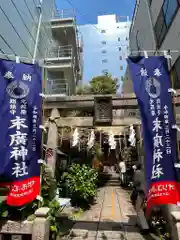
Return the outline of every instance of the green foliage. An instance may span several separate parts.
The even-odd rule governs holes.
[[[60,211],[60,207],[61,209],[59,202],[57,202],[54,198],[50,203],[49,201],[49,206],[48,206],[50,209],[49,215],[50,223],[50,229],[52,236],[53,239],[55,239],[57,234],[59,231],[59,227],[58,223],[57,218],[58,211]]]
[[[87,95],[91,93],[91,90],[89,85],[79,85],[78,87],[77,85],[76,91],[76,95]]]
[[[96,195],[97,184],[96,186],[98,174],[97,171],[86,165],[72,164],[66,177],[68,184],[69,190],[72,196],[72,202],[73,200],[77,203],[77,205],[80,200],[87,202],[88,204]]]
[[[42,178],[41,187],[41,195],[43,199],[43,201],[42,205],[45,206],[49,206],[49,204],[54,198],[56,194],[56,187],[57,189],[56,179],[54,178],[52,170],[45,164],[43,166],[42,164],[41,173]]]
[[[99,143],[95,143],[92,150],[95,156],[96,156],[100,161],[103,155],[103,153],[100,147],[100,144]]]
[[[106,74],[104,75],[95,77],[90,81],[88,85],[82,85],[77,87],[76,94],[78,95],[101,94],[116,94],[117,91],[119,87],[118,83],[118,79],[117,78],[113,78],[112,75],[108,74]]]
[[[90,82],[91,93],[94,94],[116,94],[117,91],[119,87],[118,83],[118,79],[117,78],[113,78],[111,75],[107,74],[107,75],[98,76],[93,78]]]
[[[81,216],[84,212],[83,209],[79,208],[81,209],[78,209],[73,212],[72,213],[70,217],[70,219],[74,220],[72,221],[77,221]]]
[[[168,224],[165,219],[163,215],[163,212],[160,208],[159,211],[155,210],[157,211],[152,211],[151,216],[151,218],[149,220],[149,224],[153,232],[155,232],[155,233],[160,239],[165,240],[171,239],[169,232],[168,234],[169,227],[168,229]]]

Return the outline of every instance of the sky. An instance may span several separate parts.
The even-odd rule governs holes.
[[[103,75],[104,69],[115,77],[119,79],[119,85],[121,80],[125,73],[126,67],[125,53],[127,52],[127,46],[129,45],[129,41],[125,39],[129,37],[129,27],[125,28],[125,26],[130,26],[126,22],[116,23],[116,19],[115,15],[107,15],[99,17],[98,24],[94,25],[88,24],[79,26],[79,30],[83,36],[83,41],[84,45],[83,52],[83,64],[84,66],[83,71],[83,81],[88,82],[95,76]],[[105,30],[104,34],[101,33],[101,29]],[[101,44],[104,40],[107,44]],[[121,41],[118,41],[119,37]],[[105,53],[101,52],[105,50]],[[119,59],[121,55],[122,59]],[[121,47],[121,50],[118,48]]]
[[[131,20],[132,17],[135,4],[136,0],[56,0],[57,4],[57,8],[61,10],[62,9],[67,9],[74,8],[75,10],[76,15],[77,19],[77,24],[81,25],[88,24],[96,24],[97,22],[97,16],[100,15],[115,14],[119,16],[129,16]]]
[[[83,43],[84,47],[83,52],[83,77],[82,82],[85,83],[89,82],[92,78],[98,75],[102,74],[102,69],[107,69],[109,73],[118,78],[121,86],[121,79],[125,72],[126,68],[126,61],[120,61],[119,57],[123,54],[116,49],[122,45],[118,41],[118,37],[124,39],[128,34],[123,31],[119,30],[117,31],[111,28],[117,27],[112,24],[107,24],[103,21],[105,23],[104,30],[106,27],[113,33],[102,36],[101,37],[98,30],[96,29],[102,26],[97,25],[97,17],[103,15],[129,16],[130,21],[132,18],[135,4],[136,0],[56,0],[58,10],[67,9],[73,9],[74,7],[76,18],[77,24],[83,37]],[[102,47],[101,45],[103,38],[107,40],[106,48],[107,52],[106,56],[102,56]],[[101,64],[104,58],[108,60],[107,64]],[[128,19],[126,17],[120,20],[123,21]],[[123,70],[119,68],[123,66]]]

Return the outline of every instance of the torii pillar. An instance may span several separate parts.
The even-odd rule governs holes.
[[[56,120],[61,117],[60,116],[58,109],[54,108],[55,109],[52,109],[50,118],[49,123],[49,127],[47,143],[47,152],[46,157],[48,166],[52,169],[53,174],[55,173],[56,161],[57,157],[57,153],[58,137],[58,127],[56,123]]]

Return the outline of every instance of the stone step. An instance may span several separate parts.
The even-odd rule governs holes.
[[[116,178],[110,178],[109,181],[119,181],[121,179],[118,177]]]
[[[120,182],[120,179],[109,179],[108,182]]]
[[[113,187],[120,186],[120,183],[118,182],[114,183],[106,183],[105,187],[106,186],[113,186],[111,187],[115,186]]]
[[[119,178],[111,178],[107,181],[119,181],[121,179]]]
[[[77,229],[73,229],[72,228],[71,233],[68,237],[68,239],[77,240],[85,239],[90,240],[106,239],[109,240],[117,240],[122,239],[123,234],[124,236],[123,230],[119,231],[109,231],[111,230],[104,231],[106,230],[100,231],[101,230],[96,231],[92,231]]]
[[[117,178],[111,178],[107,181],[106,186],[120,186],[120,179],[116,177]]]

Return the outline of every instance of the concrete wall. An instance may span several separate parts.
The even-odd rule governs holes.
[[[147,0],[141,0],[136,5],[136,10],[133,18],[131,27],[130,32],[130,49],[133,51],[142,50],[156,50],[156,48],[160,50],[176,50],[180,49],[180,7],[172,19],[172,22],[166,31],[165,37],[160,47],[158,48],[155,41],[154,42],[153,31],[155,35],[154,29],[151,27],[155,28],[156,23],[158,19],[158,17],[163,5],[164,0],[152,0],[152,2],[149,8],[151,19],[148,16],[148,6],[145,1],[150,2]],[[177,52],[179,53],[175,53],[171,52],[172,58],[172,65],[174,64],[177,59],[180,55],[180,51]],[[172,0],[170,2],[171,6],[171,10],[172,9],[176,0]],[[170,17],[170,11],[168,12],[167,10],[167,17]],[[152,20],[152,25],[151,26],[150,20]],[[155,43],[155,48],[153,47],[154,45]]]
[[[144,49],[149,50],[153,49],[154,47],[154,40],[152,34],[151,28],[151,24],[148,15],[148,10],[146,2],[148,0],[141,0],[136,5],[133,18],[132,23],[130,30],[130,38],[129,36],[130,42],[130,50],[132,51],[136,51]]]
[[[31,58],[33,55],[36,37],[38,23],[39,17],[39,12],[36,6],[39,4],[39,0],[4,0],[0,2],[0,20],[1,24],[0,39],[0,51],[3,53],[17,55]],[[51,19],[52,12],[55,8],[55,0],[43,0],[42,8],[43,16],[41,30],[40,34],[40,38],[37,57],[43,57],[46,50],[51,39],[51,33],[50,24],[46,23]]]

